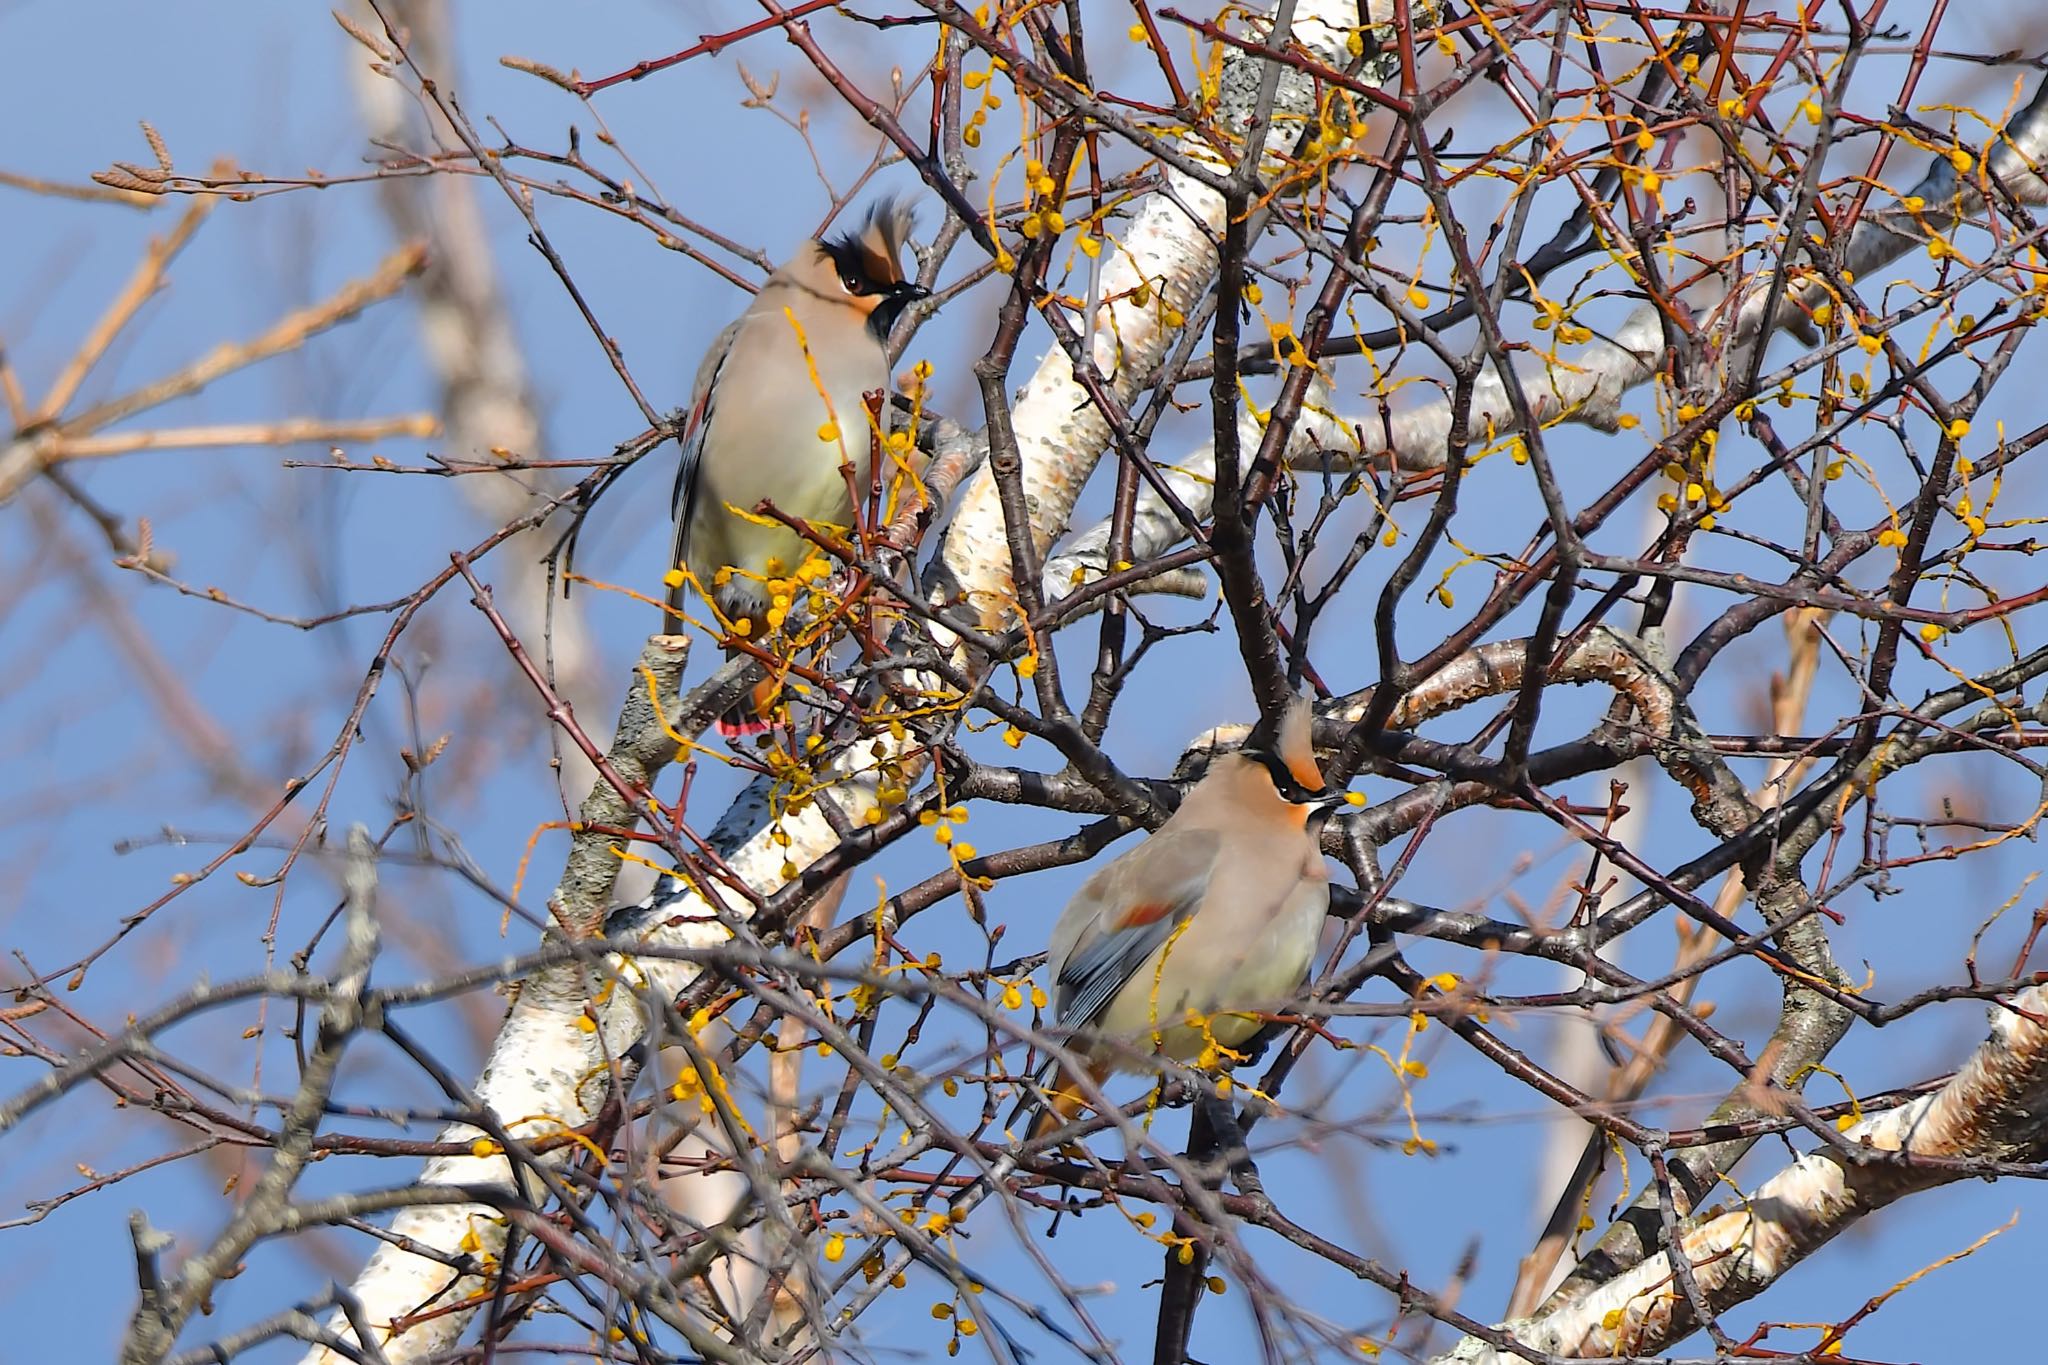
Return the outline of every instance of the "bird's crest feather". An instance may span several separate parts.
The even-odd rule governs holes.
[[[1276,748],[1277,755],[1297,782],[1311,793],[1321,791],[1326,783],[1315,757],[1312,739],[1313,713],[1312,704],[1307,697],[1298,696],[1289,702],[1281,720]]]
[[[859,227],[849,232],[825,239],[822,246],[842,268],[854,267],[862,278],[882,289],[905,282],[900,253],[914,226],[914,213],[902,199],[886,196],[870,206]]]

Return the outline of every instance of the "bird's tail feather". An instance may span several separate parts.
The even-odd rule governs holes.
[[[754,687],[749,695],[736,702],[716,723],[717,732],[728,740],[751,738],[767,733],[772,727],[768,717],[774,704],[777,682],[772,679],[765,679]]]
[[[1022,1140],[1029,1141],[1041,1138],[1070,1122],[1090,1105],[1079,1084],[1054,1060],[1048,1060],[1030,1080],[1024,1097],[1008,1117],[1005,1126],[1010,1133],[1017,1134],[1028,1119],[1030,1128],[1022,1133]],[[1090,1078],[1098,1088],[1107,1071],[1090,1066]]]

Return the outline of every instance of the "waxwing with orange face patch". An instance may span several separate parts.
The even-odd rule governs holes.
[[[1327,793],[1311,744],[1312,714],[1308,700],[1297,697],[1284,713],[1275,743],[1219,756],[1159,831],[1088,878],[1058,919],[1050,937],[1049,962],[1057,1024],[1076,1031],[1070,1045],[1097,1084],[1114,1071],[1138,1069],[1148,1054],[1224,1066],[1302,986],[1315,953],[1329,901],[1327,872],[1310,816],[1346,799]],[[1089,1103],[1077,1083],[1062,1073],[1047,1090],[1048,1106],[1033,1130],[1041,1136]]]
[[[889,387],[885,340],[904,308],[929,292],[904,276],[900,256],[912,225],[910,211],[893,199],[877,203],[852,234],[807,242],[764,285],[744,314],[721,332],[699,367],[684,435],[673,506],[676,528],[671,570],[668,607],[680,613],[691,577],[743,637],[762,638],[768,601],[767,580],[793,574],[810,549],[796,531],[750,517],[764,501],[794,519],[844,529],[854,524],[852,488],[866,488],[871,476],[871,423],[863,395]],[[718,722],[726,735],[760,733],[769,683]]]

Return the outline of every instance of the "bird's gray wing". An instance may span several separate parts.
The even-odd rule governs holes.
[[[1093,1024],[1111,1000],[1201,903],[1221,844],[1217,834],[1207,829],[1164,829],[1090,879],[1077,894],[1072,912],[1081,929],[1070,948],[1055,951],[1054,1001],[1056,1017],[1062,1026],[1081,1028]]]
[[[706,435],[713,417],[714,399],[719,375],[745,319],[744,315],[727,326],[714,341],[701,362],[694,382],[691,408],[686,416],[672,501],[675,530],[670,567],[684,563],[688,535],[701,482],[700,473]],[[678,600],[672,593],[672,605]]]

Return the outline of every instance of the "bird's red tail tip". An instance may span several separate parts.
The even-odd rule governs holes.
[[[768,722],[757,717],[747,717],[728,715],[717,720],[716,727],[719,734],[727,740],[752,739],[768,733],[772,727]]]

